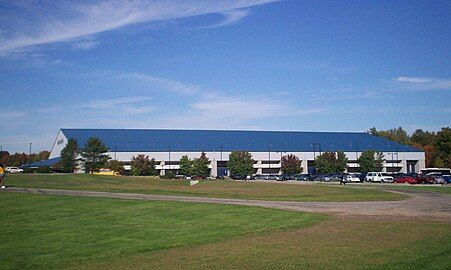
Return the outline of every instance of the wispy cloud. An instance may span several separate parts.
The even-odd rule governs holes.
[[[451,90],[451,79],[446,79],[431,77],[398,77],[394,79],[397,83],[398,83],[409,86],[411,88],[409,89],[420,90],[429,90],[442,89]]]
[[[249,10],[231,10],[229,11],[225,11],[220,14],[224,16],[223,20],[215,24],[200,28],[203,29],[208,29],[222,27],[229,25],[234,24],[251,14]]]
[[[268,100],[257,95],[228,95],[223,91],[219,91],[207,89],[198,86],[158,77],[149,74],[141,73],[134,73],[130,74],[126,73],[118,76],[120,78],[132,79],[158,86],[160,89],[168,91],[181,96],[189,96],[195,100],[192,102],[187,102],[187,107],[181,108],[176,117],[169,116],[165,123],[171,123],[175,126],[189,126],[198,128],[202,128],[219,125],[223,128],[234,128],[245,125],[249,121],[253,120],[280,117],[303,116],[317,114],[326,112],[325,108],[314,108],[308,107],[304,109],[299,109],[299,107],[286,101],[275,99]]]
[[[73,44],[73,48],[76,49],[82,49],[86,50],[94,48],[98,46],[99,45],[99,41],[95,40],[82,40],[84,41],[80,41]]]
[[[11,111],[9,112],[1,113],[0,115],[0,119],[6,120],[11,119],[27,116],[27,112],[21,111]]]
[[[247,15],[247,11],[239,10],[244,8],[276,1],[278,0],[218,0],[214,1],[192,0],[171,0],[149,1],[142,0],[130,1],[111,1],[89,1],[85,2],[57,1],[41,1],[24,5],[19,5],[12,3],[16,7],[4,10],[4,19],[0,21],[1,25],[2,40],[0,44],[0,53],[23,49],[33,46],[77,39],[135,24],[177,19],[216,13],[223,14],[227,17],[218,27],[227,25],[239,20]]]
[[[83,105],[79,105],[79,107],[85,108],[98,109],[103,109],[112,108],[118,106],[118,105],[131,104],[137,103],[145,101],[152,99],[151,97],[141,96],[137,96],[133,97],[124,97],[112,99],[104,99],[94,100]]]

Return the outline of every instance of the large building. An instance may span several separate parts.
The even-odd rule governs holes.
[[[324,152],[331,152],[344,151],[348,159],[347,172],[359,171],[357,160],[363,151],[370,150],[381,151],[384,155],[385,160],[383,172],[417,172],[425,167],[425,153],[419,149],[365,133],[347,132],[307,132],[285,131],[246,131],[224,130],[170,130],[148,129],[60,129],[51,151],[50,161],[58,159],[69,138],[76,139],[79,145],[83,146],[90,137],[95,137],[101,139],[109,149],[108,154],[114,159],[124,162],[126,169],[130,169],[131,158],[139,154],[143,154],[155,159],[157,163],[156,169],[163,175],[168,169],[177,174],[180,159],[184,154],[191,158],[199,157],[201,153],[205,152],[210,161],[211,176],[227,175],[227,163],[230,151],[249,151],[255,161],[254,166],[256,174],[279,174],[281,167],[281,157],[290,154],[298,156],[302,162],[303,173],[314,173],[314,158]]]

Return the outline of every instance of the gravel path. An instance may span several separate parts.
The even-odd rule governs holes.
[[[29,193],[33,194],[50,195],[82,196],[87,197],[97,197],[136,200],[180,201],[185,202],[197,202],[227,204],[254,206],[309,212],[329,213],[339,215],[355,215],[378,216],[406,217],[427,218],[442,220],[451,221],[451,195],[422,191],[387,191],[410,195],[409,199],[400,201],[360,202],[298,202],[276,201],[247,200],[239,199],[212,198],[181,196],[174,196],[142,194],[106,192],[49,189],[21,188],[10,187],[3,190],[7,192]]]

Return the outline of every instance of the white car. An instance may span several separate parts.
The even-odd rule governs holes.
[[[386,182],[390,182],[390,183],[394,181],[394,179],[393,177],[381,172],[368,172],[365,178],[366,181],[371,182],[380,182],[384,183]]]
[[[350,174],[348,175],[343,176],[345,177],[344,180],[346,182],[360,182],[359,176],[358,178],[356,175]]]
[[[12,173],[10,174],[18,173],[22,173],[23,171],[23,170],[17,167],[8,167],[4,170],[7,172]]]

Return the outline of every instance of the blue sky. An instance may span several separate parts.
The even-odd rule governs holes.
[[[451,75],[451,1],[253,1],[249,0],[221,1],[170,0],[158,1],[0,1],[0,93],[2,100],[0,119],[0,145],[10,152],[27,151],[29,142],[33,142],[33,151],[49,150],[60,128],[158,128],[335,131],[363,131],[373,126],[384,129],[401,126],[410,131],[420,128],[434,130],[450,125]]]

